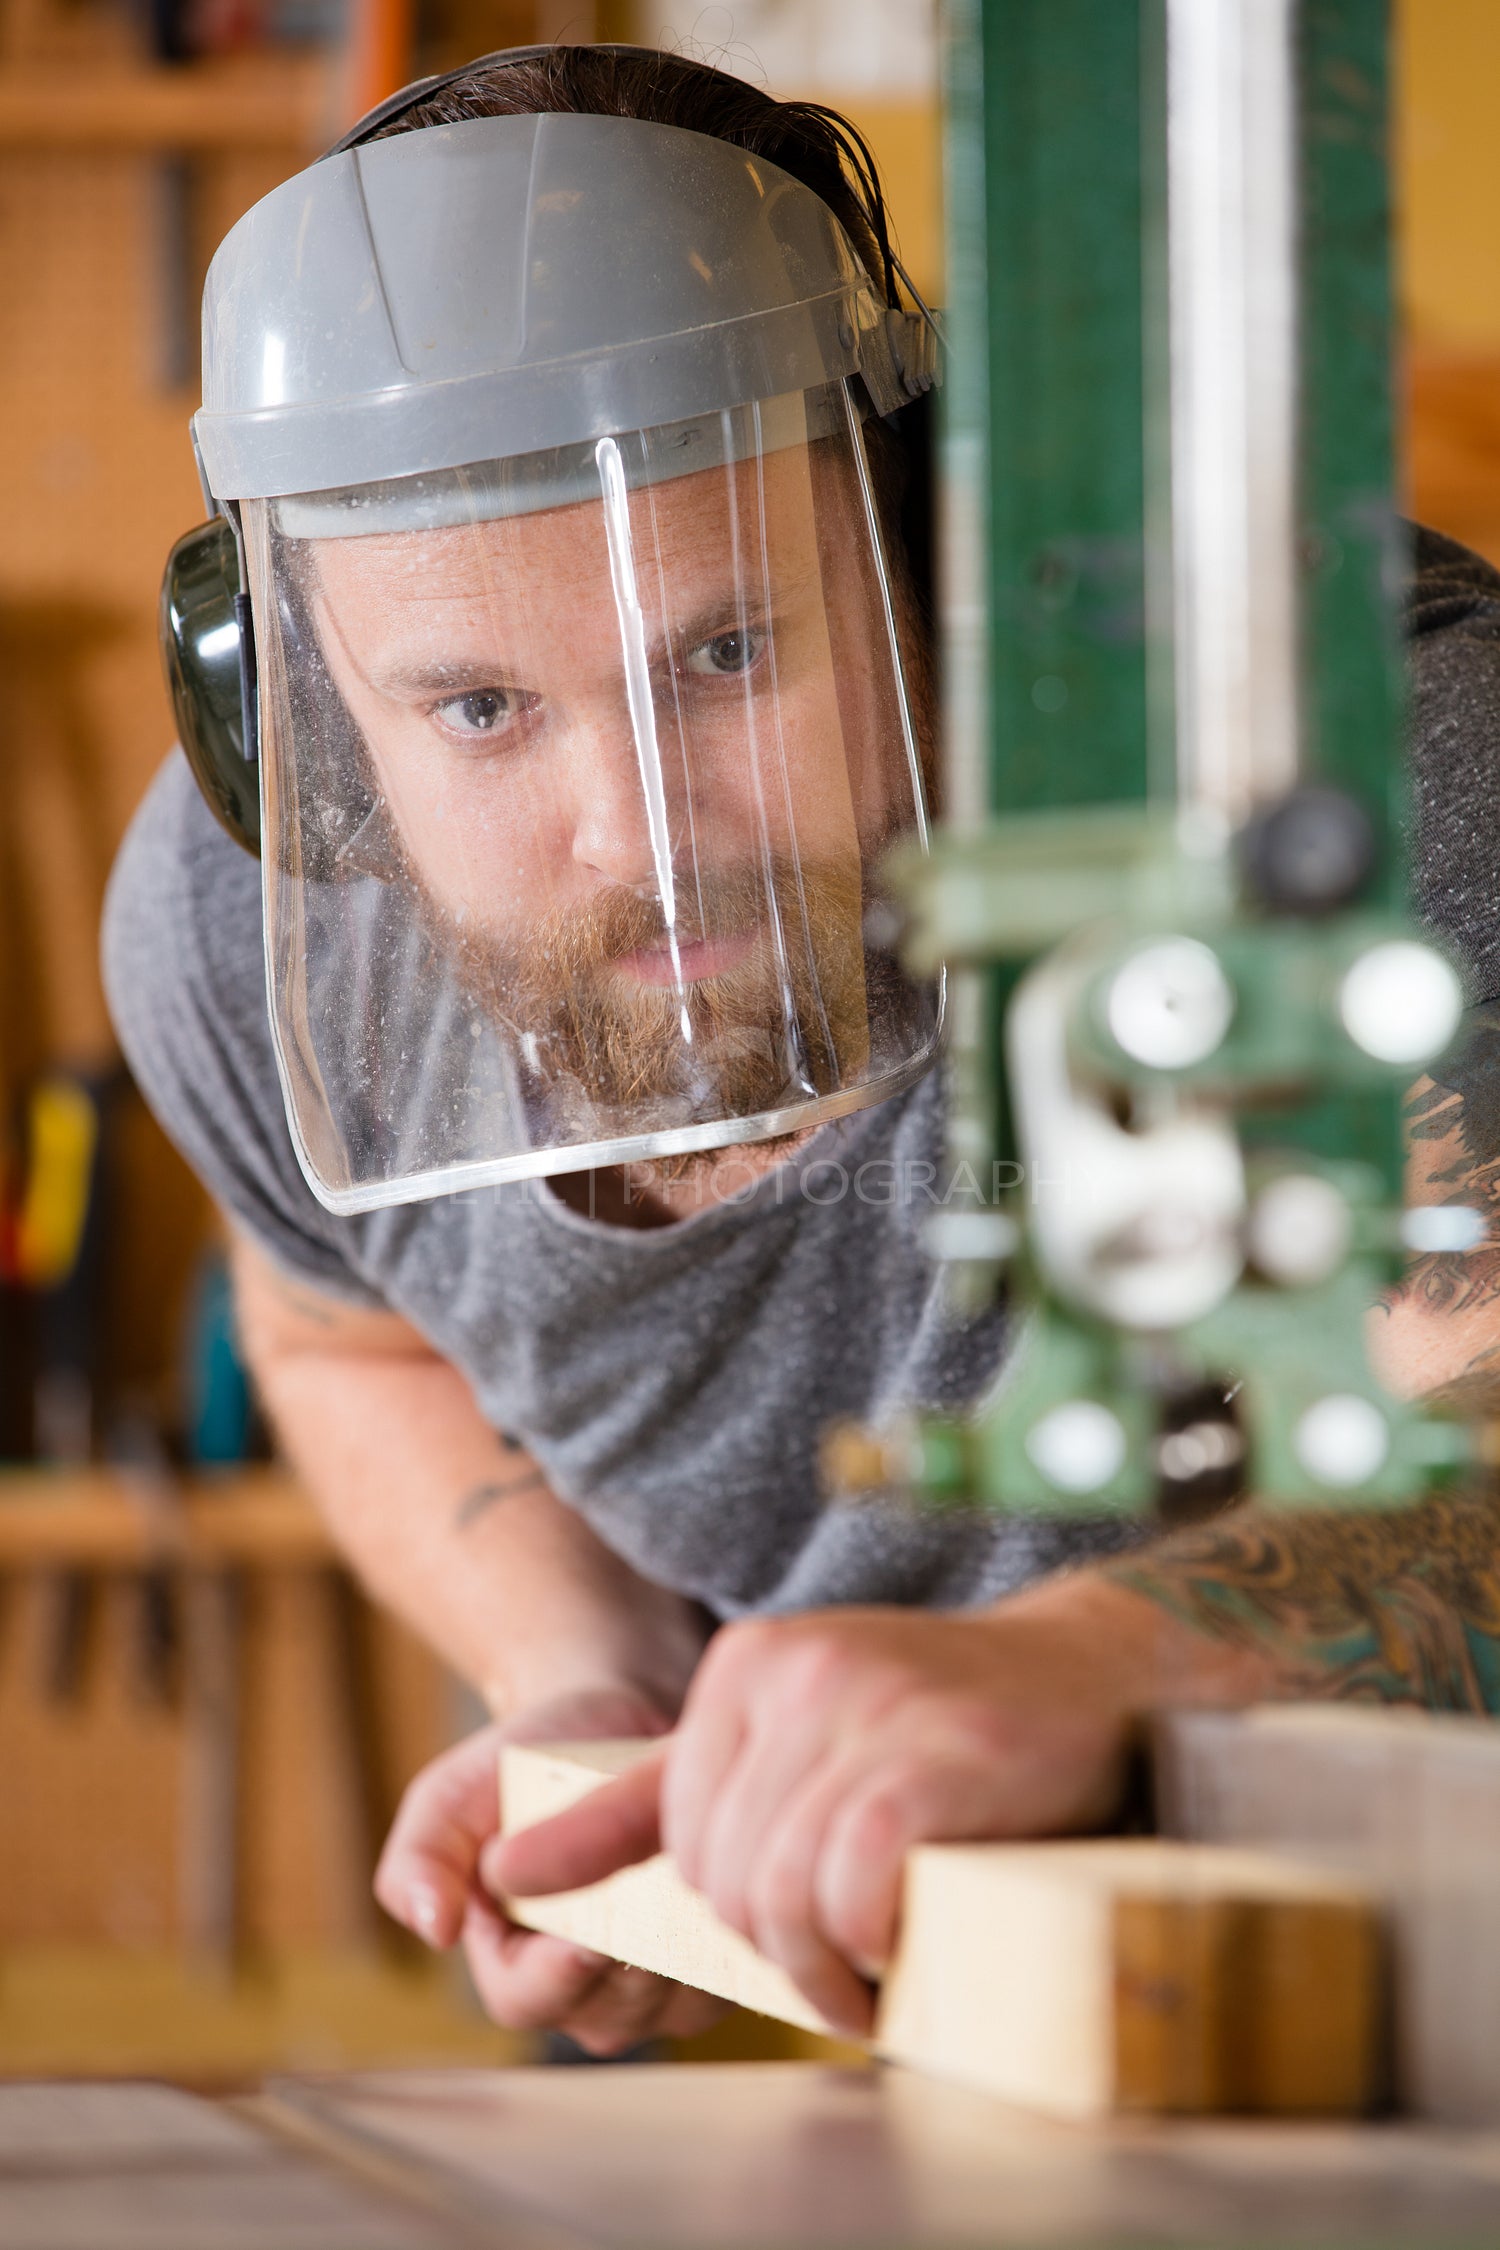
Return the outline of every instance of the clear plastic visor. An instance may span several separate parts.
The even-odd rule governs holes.
[[[872,871],[889,844],[924,827],[925,668],[905,579],[887,571],[860,420],[843,385],[556,452],[360,489],[244,505],[260,660],[265,906],[270,1002],[292,1133],[312,1188],[335,1211],[357,1210],[529,1175],[668,1156],[792,1131],[894,1093],[932,1059],[939,998],[911,985],[865,930]]]

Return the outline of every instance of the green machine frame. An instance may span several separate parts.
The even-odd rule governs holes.
[[[946,800],[935,852],[892,865],[912,966],[950,975],[953,1178],[964,1183],[932,1227],[961,1309],[1009,1287],[1022,1334],[1003,1384],[973,1418],[924,1418],[831,1449],[835,1483],[910,1482],[927,1495],[1005,1507],[1188,1514],[1248,1485],[1274,1505],[1399,1505],[1469,1460],[1468,1431],[1385,1394],[1364,1357],[1363,1319],[1409,1247],[1472,1247],[1474,1214],[1446,1212],[1430,1245],[1402,1209],[1400,1107],[1405,1086],[1453,1040],[1462,996],[1456,969],[1406,922],[1400,601],[1405,538],[1394,507],[1386,0],[1049,0],[948,0],[949,308],[943,439]],[[1284,664],[1288,694],[1223,798],[1194,796],[1218,749],[1192,694],[1193,633],[1276,596],[1284,605],[1279,655],[1252,618],[1240,655],[1252,693]],[[1116,1197],[1130,1222],[1077,1255],[1037,1212],[1039,1142],[1028,1054],[1056,1056],[1098,1157],[1082,1200]],[[1229,1262],[1223,1287],[1152,1288],[1150,1231],[1180,1251],[1196,1223]],[[1288,495],[1279,540],[1214,578],[1213,542],[1237,505],[1251,523],[1280,472]],[[1200,1202],[1128,1183],[1179,1145],[1204,1166]],[[1137,1268],[1134,1300],[1166,1309],[1116,1317],[1109,1258]],[[1214,421],[1228,395],[1241,399],[1252,448],[1243,463]],[[1161,1022],[1220,1015],[1161,1048]],[[1193,227],[1225,217],[1224,258]],[[1202,196],[1186,166],[1196,149],[1211,167]],[[1239,134],[1239,196],[1221,144]],[[1283,106],[1256,92],[1273,64]],[[1281,425],[1260,397],[1286,389]]]

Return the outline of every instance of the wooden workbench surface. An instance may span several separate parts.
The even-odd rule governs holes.
[[[978,2250],[1118,2250],[1147,2243],[1164,2250],[1378,2249],[1475,2250],[1500,2240],[1500,2133],[1463,2135],[1401,2125],[1359,2127],[1208,2122],[1081,2127],[1050,2124],[906,2072],[792,2063],[376,2074],[282,2080],[254,2099],[214,2104],[153,2085],[0,2085],[0,2241],[9,2250],[488,2250],[825,2250]]]

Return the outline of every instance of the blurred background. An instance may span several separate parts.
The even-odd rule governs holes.
[[[199,293],[211,250],[239,213],[405,79],[514,42],[619,39],[681,47],[771,86],[838,104],[865,132],[884,171],[904,261],[926,297],[942,302],[937,42],[928,0],[757,0],[669,9],[647,0],[0,0],[0,1113],[0,2074],[133,2071],[226,2082],[277,2066],[515,2057],[522,2045],[483,2023],[452,1964],[431,1961],[382,1922],[368,1895],[373,1858],[403,1782],[476,1712],[435,1659],[366,1605],[272,1455],[241,1371],[211,1212],[120,1070],[101,997],[95,940],[103,886],[118,839],[172,735],[155,643],[155,594],[168,545],[202,513],[186,433],[197,395]],[[1500,137],[1498,0],[1399,0],[1406,465],[1412,512],[1500,560]]]

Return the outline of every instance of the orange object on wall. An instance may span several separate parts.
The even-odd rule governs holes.
[[[345,80],[345,125],[351,125],[370,109],[403,86],[411,76],[415,29],[415,0],[352,0]]]

